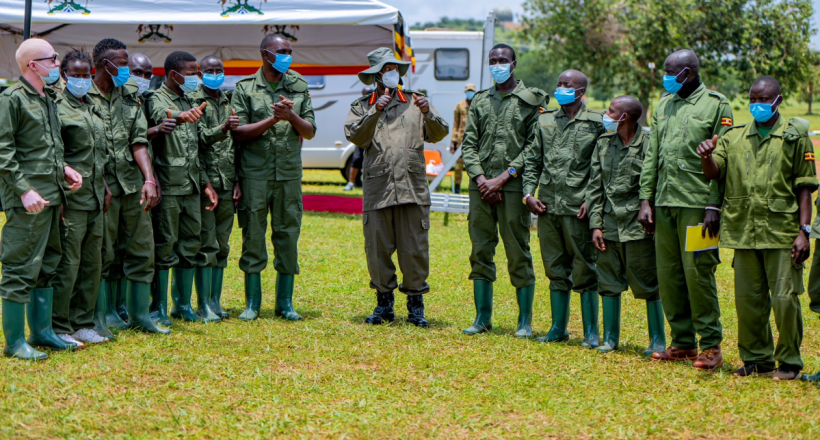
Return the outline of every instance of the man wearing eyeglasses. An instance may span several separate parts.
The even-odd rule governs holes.
[[[0,243],[2,315],[2,322],[5,341],[4,355],[21,359],[38,360],[48,358],[45,353],[35,350],[32,346],[42,346],[57,350],[75,349],[78,344],[63,342],[53,331],[51,322],[53,297],[51,283],[62,254],[59,230],[60,208],[66,189],[77,190],[82,187],[82,176],[65,164],[57,109],[54,101],[56,94],[46,84],[54,83],[59,76],[59,64],[56,53],[48,41],[37,39],[30,39],[23,42],[15,53],[16,61],[22,73],[18,82],[0,95],[0,198],[7,214]],[[31,332],[29,339],[25,340],[25,321],[27,315]]]
[[[269,209],[271,213],[272,241],[274,249],[274,268],[277,273],[275,314],[288,320],[302,320],[293,307],[294,275],[300,273],[297,258],[297,245],[301,227],[302,207],[301,180],[302,174],[301,139],[313,139],[316,129],[313,109],[306,80],[299,74],[289,68],[292,60],[291,42],[281,35],[272,34],[264,37],[259,48],[263,66],[254,75],[239,81],[233,94],[231,105],[240,121],[240,127],[233,132],[233,139],[239,143],[238,166],[242,197],[238,207],[238,223],[242,229],[243,245],[239,268],[245,272],[246,309],[238,318],[251,321],[258,317],[261,306],[261,272],[267,265],[268,258],[265,241]]]

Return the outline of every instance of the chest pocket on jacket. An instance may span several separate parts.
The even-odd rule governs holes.
[[[698,116],[689,116],[685,124],[685,129],[687,133],[687,139],[699,143],[706,139],[711,137],[713,130],[711,122],[705,120]]]

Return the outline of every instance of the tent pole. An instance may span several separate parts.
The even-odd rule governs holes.
[[[25,0],[25,7],[24,30],[24,39],[29,39],[31,36],[31,24],[32,4],[32,0]]]

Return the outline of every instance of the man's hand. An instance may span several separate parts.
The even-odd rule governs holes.
[[[458,144],[456,141],[452,141],[450,147],[450,154],[454,154],[458,146]]]
[[[593,229],[592,238],[593,243],[596,249],[602,252],[606,251],[606,247],[602,231],[601,229]]]
[[[32,189],[25,193],[21,196],[21,200],[26,211],[30,213],[37,213],[43,210],[45,206],[49,205],[50,202],[43,199],[36,191]]]
[[[706,238],[707,230],[711,239],[719,234],[720,224],[720,212],[715,210],[707,209],[705,212],[702,230],[702,237]]]
[[[584,221],[588,220],[588,214],[586,205],[585,201],[581,206],[577,215],[577,219]]]
[[[482,199],[491,205],[493,205],[503,200],[503,197],[501,192],[494,192],[486,195],[482,195]]]
[[[64,176],[65,180],[69,185],[69,189],[72,191],[77,191],[82,187],[83,181],[82,175],[69,166],[65,166],[64,171]]]
[[[149,183],[144,183],[141,192],[140,206],[141,205],[145,204],[143,211],[148,212],[159,203],[157,193],[157,189],[156,185]]]
[[[804,231],[800,231],[793,245],[792,250],[792,255],[793,261],[795,265],[800,265],[809,257],[811,249],[809,240],[807,235]]]
[[[105,186],[104,201],[103,210],[104,214],[108,212],[110,208],[110,204],[112,199],[112,193],[108,185],[104,182]]]
[[[645,231],[649,234],[654,234],[655,230],[654,217],[654,209],[648,200],[642,200],[640,210],[639,209],[638,221],[643,227]]]
[[[422,113],[426,114],[429,110],[429,103],[426,97],[424,96],[420,96],[414,93],[413,95],[414,101],[414,105],[415,105],[420,109]]]
[[[530,212],[536,216],[540,216],[546,212],[546,206],[539,200],[536,197],[532,196],[527,199],[527,206]]]
[[[292,107],[294,103],[280,94],[280,101],[273,105],[274,115],[277,121],[291,121],[294,114]]]
[[[479,190],[482,196],[482,197],[489,193],[497,192],[501,190],[506,183],[511,179],[511,175],[506,171],[499,176],[493,179],[484,179],[479,185]]]
[[[158,127],[158,132],[165,134],[169,134],[174,131],[176,125],[176,120],[172,118],[172,113],[171,109],[167,109],[167,117],[163,121]]]
[[[715,149],[718,141],[718,137],[716,134],[712,139],[708,139],[704,141],[698,146],[696,151],[698,155],[702,158],[707,158],[711,156]]]
[[[200,119],[203,115],[203,112],[208,102],[203,102],[199,107],[194,107],[187,111],[179,113],[177,120],[186,123],[194,123]],[[170,108],[169,110],[169,116],[170,114]]]
[[[214,211],[218,204],[218,198],[216,192],[213,188],[212,184],[210,182],[205,185],[205,193],[209,200],[211,204],[205,209],[209,211]]]
[[[228,131],[232,131],[239,127],[239,118],[236,114],[235,108],[231,114],[223,125],[222,130],[223,133],[227,133]]]
[[[236,182],[233,188],[233,200],[237,201],[241,199],[243,194],[242,195],[241,186],[239,182]]]
[[[377,110],[382,111],[383,111],[386,106],[391,102],[392,98],[390,94],[390,90],[386,88],[385,91],[384,95],[380,96],[376,102],[376,106]]]

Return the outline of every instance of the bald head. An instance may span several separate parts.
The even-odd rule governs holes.
[[[610,106],[610,110],[614,110],[620,113],[625,113],[624,120],[628,120],[629,122],[636,123],[642,115],[643,111],[643,107],[638,99],[629,95],[623,95],[613,99]],[[619,113],[616,118],[614,114],[609,116],[616,120],[620,119],[620,114]]]
[[[131,75],[145,79],[151,79],[153,72],[153,66],[150,60],[146,55],[139,53],[135,53],[129,57],[128,65]]]
[[[584,88],[585,90],[588,85],[588,79],[585,74],[577,70],[570,69],[565,71],[559,76],[558,83],[558,87],[563,87],[579,89]]]
[[[775,78],[768,76],[762,76],[755,81],[752,85],[750,89],[750,94],[754,93],[759,94],[763,93],[776,96],[781,94],[781,87],[779,83]]]
[[[668,75],[677,75],[682,71],[687,68],[689,69],[689,77],[693,79],[699,74],[699,68],[700,66],[698,57],[690,50],[683,49],[685,50],[678,50],[667,57],[664,66],[665,70]]]
[[[21,43],[16,52],[15,57],[18,66],[24,75],[29,69],[28,67],[31,61],[53,56],[55,52],[52,46],[46,40],[35,38],[31,38]],[[53,66],[45,66],[49,68]]]

